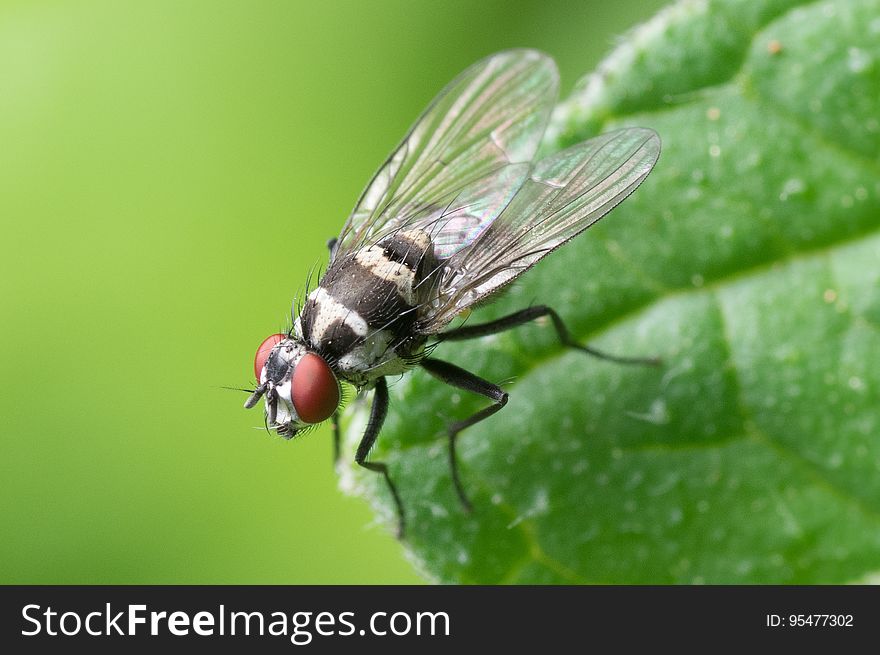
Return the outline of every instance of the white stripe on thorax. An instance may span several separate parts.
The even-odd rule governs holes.
[[[367,323],[360,314],[344,305],[335,299],[322,287],[318,287],[309,297],[315,304],[315,314],[309,338],[314,342],[320,341],[323,337],[325,331],[333,322],[340,320],[358,336],[363,338],[369,332]]]
[[[415,274],[402,263],[390,259],[385,253],[383,248],[378,246],[370,246],[357,252],[355,256],[355,261],[379,279],[395,284],[399,294],[408,304],[413,304],[413,285]]]

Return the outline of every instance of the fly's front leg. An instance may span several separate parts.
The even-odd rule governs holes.
[[[421,366],[426,369],[429,373],[447,384],[468,391],[482,395],[492,400],[494,404],[478,411],[466,419],[453,423],[447,428],[449,441],[449,459],[454,487],[464,508],[469,512],[472,507],[460,481],[458,470],[456,452],[456,438],[462,430],[487,418],[500,410],[508,402],[508,394],[496,385],[484,380],[469,372],[452,364],[436,359],[427,358],[421,361]]]
[[[506,316],[483,324],[461,327],[437,335],[438,341],[448,341],[468,339],[495,334],[514,328],[541,317],[549,316],[552,321],[560,342],[565,346],[581,351],[603,360],[626,364],[657,365],[661,362],[657,357],[624,357],[608,354],[586,345],[581,344],[571,337],[570,333],[558,313],[550,307],[543,305],[539,305],[524,309]]]
[[[372,471],[382,474],[390,491],[396,506],[398,517],[398,528],[397,535],[400,540],[404,537],[405,529],[405,517],[403,507],[398,492],[389,475],[387,465],[382,462],[367,462],[366,459],[378,436],[387,414],[389,399],[387,385],[385,378],[379,378],[374,389],[374,397],[369,419],[365,432],[356,451],[355,460],[358,465]]]
[[[339,420],[339,412],[337,411],[333,413],[331,420],[331,425],[333,433],[333,462],[334,468],[339,463],[341,448],[341,438]]]

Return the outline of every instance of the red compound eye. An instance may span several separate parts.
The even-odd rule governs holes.
[[[271,350],[281,341],[288,337],[284,334],[273,334],[265,339],[260,345],[256,352],[254,363],[254,370],[256,379],[259,380],[263,368]]]
[[[331,416],[339,406],[340,396],[339,385],[334,374],[324,359],[314,353],[307,353],[297,363],[294,370],[291,383],[291,399],[297,414],[303,422],[313,424],[322,422]]]

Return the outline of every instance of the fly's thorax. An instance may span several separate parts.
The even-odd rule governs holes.
[[[359,386],[377,377],[403,372],[423,341],[414,330],[431,289],[431,281],[438,269],[430,238],[421,230],[409,230],[392,235],[332,262],[317,288],[310,295],[295,323],[295,330],[309,346],[327,357],[340,375]]]
[[[420,358],[426,339],[417,335],[401,343],[393,332],[381,330],[372,334],[362,343],[356,345],[335,362],[335,369],[340,377],[359,388],[369,387],[378,378],[390,375],[399,375],[407,371]]]

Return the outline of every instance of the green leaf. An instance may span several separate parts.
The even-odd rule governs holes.
[[[720,1],[676,4],[633,32],[557,111],[545,148],[546,153],[622,124],[653,127],[664,140],[660,162],[641,188],[600,224],[541,263],[499,301],[469,318],[472,324],[539,302],[556,307],[577,337],[614,354],[662,356],[659,368],[615,365],[560,348],[548,324],[535,324],[480,341],[442,345],[433,354],[505,385],[511,399],[503,411],[464,432],[458,441],[462,478],[476,508],[468,516],[455,497],[448,466],[444,426],[487,404],[416,371],[392,382],[390,417],[370,458],[388,462],[406,507],[409,527],[405,546],[420,569],[438,581],[474,583],[826,583],[865,580],[880,570],[880,14],[878,0],[845,0],[817,3]],[[344,475],[345,486],[369,497],[390,527],[395,523],[393,507],[380,477],[352,466]],[[352,451],[363,430],[368,402],[358,402],[349,416],[345,442]]]

